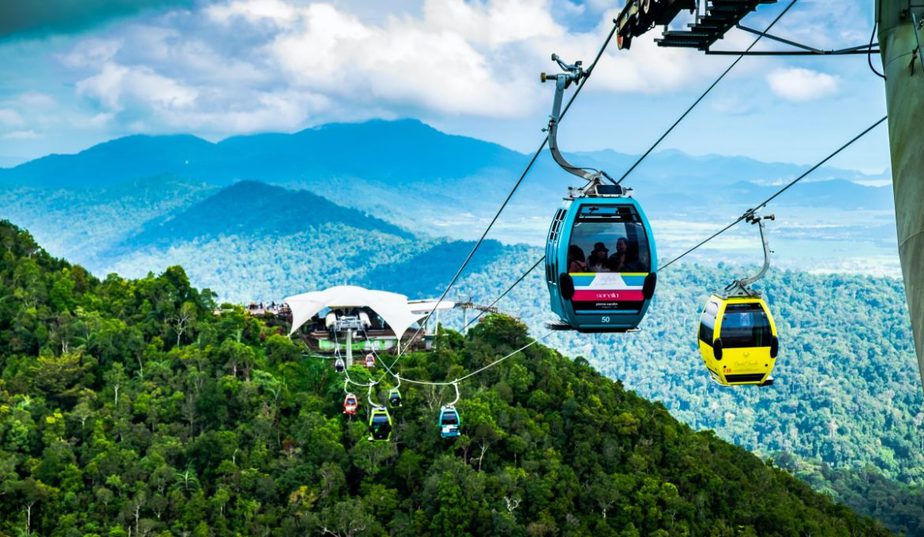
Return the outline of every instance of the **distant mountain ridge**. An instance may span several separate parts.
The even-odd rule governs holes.
[[[213,195],[183,210],[148,223],[140,232],[122,241],[119,247],[127,250],[151,247],[168,247],[178,242],[196,239],[206,239],[235,234],[256,237],[267,235],[287,235],[301,232],[310,227],[317,227],[329,222],[342,222],[368,232],[377,231],[405,239],[413,238],[412,234],[394,225],[356,210],[339,206],[326,199],[304,190],[294,191],[253,181],[242,181],[224,189]]]
[[[319,126],[291,134],[270,133],[234,137],[214,143],[190,135],[126,137],[100,144],[74,155],[53,155],[0,171],[0,214],[28,226],[58,255],[65,255],[95,268],[110,266],[113,259],[91,260],[87,252],[119,253],[133,244],[166,246],[166,240],[154,240],[156,229],[217,190],[245,181],[257,181],[292,190],[305,190],[342,207],[364,213],[425,239],[473,240],[481,233],[530,160],[529,156],[489,142],[443,133],[421,122],[409,119]],[[625,182],[655,225],[678,222],[720,224],[734,218],[807,168],[796,164],[766,163],[743,157],[695,156],[669,150],[652,154]],[[864,186],[855,182],[878,178],[854,171],[822,167],[805,182],[775,201],[771,210],[780,211],[794,240],[804,241],[806,229],[814,229],[822,217],[833,222],[823,240],[892,241],[892,188]],[[541,244],[549,221],[567,187],[581,181],[560,169],[544,151],[491,232],[491,237],[505,243]],[[125,184],[156,185],[158,178],[169,178],[172,184],[190,184],[188,193],[166,188],[161,200],[155,191],[143,199],[126,194],[133,201],[111,200],[116,212],[74,192],[127,191]],[[610,150],[570,154],[574,161],[619,175],[638,157]],[[293,227],[264,207],[273,224],[254,219],[238,229],[285,233]],[[112,213],[104,240],[96,240],[100,221],[87,216]],[[74,199],[65,212],[51,207],[47,200]],[[183,240],[191,236],[176,227],[161,231]],[[285,204],[293,195],[269,196],[267,203]],[[215,213],[224,216],[236,208],[228,201]],[[64,242],[57,239],[62,229],[78,238]],[[871,211],[858,226],[854,211]],[[876,251],[858,253],[864,260],[876,255]],[[291,221],[305,220],[294,212]]]
[[[0,181],[31,186],[86,188],[165,173],[189,176],[216,184],[229,184],[240,180],[297,181],[313,174],[365,177],[385,180],[396,178],[413,181],[445,177],[465,177],[487,169],[522,165],[525,155],[497,144],[469,137],[443,133],[417,120],[405,119],[396,121],[372,120],[361,123],[334,123],[306,129],[292,134],[272,133],[233,136],[215,143],[188,134],[166,135],[131,135],[98,144],[74,154],[52,154],[9,168],[0,168]],[[800,172],[805,166],[787,163],[758,161],[747,157],[716,155],[693,156],[674,149],[653,153],[639,174],[649,178],[706,173],[725,182],[767,180]],[[588,160],[590,165],[602,165],[613,175],[629,166],[638,156],[610,150],[572,153],[578,160]],[[880,178],[852,170],[826,167],[815,173],[815,179],[859,179]]]
[[[133,135],[98,144],[73,155],[49,155],[12,168],[0,169],[0,184],[50,188],[98,188],[157,175],[173,175],[224,187],[243,180],[256,180],[279,185],[305,187],[343,205],[364,208],[377,200],[364,199],[361,190],[378,189],[377,196],[400,189],[404,196],[418,200],[458,201],[469,211],[507,191],[528,161],[528,155],[483,140],[443,133],[419,121],[408,119],[392,121],[374,120],[361,123],[331,123],[290,134],[272,133],[237,136],[213,143],[191,135]],[[696,193],[742,182],[768,184],[791,178],[807,168],[801,165],[763,162],[745,157],[712,155],[692,156],[673,149],[652,154],[626,182],[640,193],[650,192],[656,196]],[[558,199],[566,186],[578,180],[559,169],[544,152],[536,163],[521,196],[529,204]],[[638,157],[610,150],[573,153],[574,161],[619,175]],[[812,181],[839,179],[847,181],[882,179],[855,171],[824,167],[813,173]],[[464,195],[477,189],[479,196]],[[400,196],[387,201],[400,202]]]
[[[193,177],[218,185],[253,179],[272,182],[291,183],[318,176],[361,177],[385,181],[397,179],[414,182],[439,177],[465,177],[484,168],[484,161],[503,167],[517,163],[521,155],[498,145],[470,138],[445,134],[415,120],[384,121],[376,120],[358,124],[329,124],[290,134],[273,133],[231,137],[215,144],[191,135],[170,135],[162,136],[134,135],[99,144],[73,155],[50,155],[7,169],[0,169],[0,182],[32,186],[80,188],[107,186],[123,181],[164,173]]]

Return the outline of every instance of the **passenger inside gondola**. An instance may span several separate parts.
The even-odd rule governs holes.
[[[603,242],[596,242],[593,249],[589,261],[588,259],[587,270],[589,272],[609,272],[610,270],[608,264],[608,251]]]
[[[587,266],[585,255],[583,250],[578,246],[573,244],[569,246],[568,259],[568,273],[577,273],[586,272]]]
[[[636,222],[579,222],[574,225],[569,246],[568,272],[650,272],[650,254],[648,242],[643,225]],[[581,266],[572,260],[577,258],[577,252],[590,251],[583,270],[574,270]],[[613,246],[612,255],[607,245]]]
[[[608,260],[608,266],[611,271],[618,272],[624,271],[627,259],[628,242],[623,236],[617,239],[615,246],[616,246],[615,253],[610,256]]]

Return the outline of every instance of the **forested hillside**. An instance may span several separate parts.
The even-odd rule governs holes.
[[[545,341],[553,347],[587,358],[600,371],[623,382],[645,398],[662,402],[675,417],[697,429],[713,429],[721,437],[766,457],[797,459],[799,472],[812,484],[864,513],[873,514],[910,535],[924,535],[924,467],[924,394],[920,385],[901,280],[837,274],[824,276],[774,270],[760,283],[778,323],[781,345],[774,386],[766,389],[720,387],[709,380],[696,347],[696,322],[709,292],[724,286],[730,279],[752,273],[757,269],[721,263],[716,267],[678,264],[660,274],[655,300],[637,334],[616,335],[550,334]],[[537,270],[498,304],[501,310],[518,316],[538,334],[549,317],[547,288]],[[454,290],[458,296],[474,295],[476,301],[495,298],[541,254],[536,252],[497,268],[503,272],[474,274]]]
[[[49,535],[282,535],[327,533],[337,535],[699,535],[886,535],[886,531],[740,448],[676,422],[661,405],[649,403],[596,372],[584,359],[570,360],[539,344],[464,384],[460,404],[465,434],[453,443],[440,441],[434,422],[435,410],[452,394],[404,385],[405,407],[395,411],[396,435],[390,443],[368,443],[364,424],[341,415],[342,381],[325,360],[304,356],[297,344],[231,305],[216,310],[211,291],[194,289],[179,266],[136,281],[112,275],[100,281],[78,266],[51,258],[25,233],[3,222],[0,226],[0,483],[0,533]],[[504,316],[490,316],[465,336],[448,331],[438,340],[436,353],[408,355],[399,366],[406,378],[454,379],[529,341],[526,326]],[[350,372],[358,379],[368,378],[362,369]]]
[[[121,240],[137,231],[143,223],[182,209],[212,194],[217,189],[206,184],[170,175],[158,175],[124,182],[114,186],[52,189],[30,186],[0,186],[0,216],[26,228],[39,230],[45,247],[50,251],[79,260],[89,269],[98,270],[112,262],[104,254]]]
[[[362,212],[337,205],[324,198],[303,190],[293,191],[253,181],[244,181],[235,184],[179,212],[155,219],[145,224],[140,231],[120,242],[117,248],[130,252],[156,246],[165,248],[191,240],[207,240],[223,236],[242,235],[257,240],[264,238],[291,235],[311,227],[318,228],[330,222],[348,223],[360,233],[369,234],[377,232],[405,239],[413,238],[409,232]]]

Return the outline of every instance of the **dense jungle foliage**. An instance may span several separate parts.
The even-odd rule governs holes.
[[[650,403],[596,372],[584,359],[570,360],[538,344],[463,384],[460,405],[465,434],[455,441],[441,441],[434,422],[437,409],[453,395],[446,390],[404,386],[404,407],[395,411],[396,430],[391,443],[369,443],[363,422],[342,416],[343,382],[326,360],[305,356],[299,345],[236,306],[216,306],[211,291],[194,289],[179,266],[138,280],[96,279],[81,268],[50,257],[25,233],[5,222],[0,227],[0,534],[15,535],[411,535],[887,535],[886,529],[813,491],[791,475],[706,432],[696,432],[672,418],[661,405]],[[455,379],[530,341],[525,325],[505,316],[489,316],[465,336],[447,330],[439,339],[435,353],[407,355],[399,366],[406,378]],[[357,368],[350,373],[360,382],[371,377]]]
[[[776,382],[770,389],[724,388],[709,380],[696,347],[696,323],[710,291],[724,286],[730,278],[754,273],[757,269],[721,263],[717,267],[675,265],[659,274],[658,292],[639,332],[627,336],[552,334],[543,342],[574,356],[585,356],[598,371],[623,383],[646,399],[663,403],[673,416],[697,430],[714,430],[716,434],[765,458],[796,461],[797,475],[816,488],[862,513],[878,518],[894,531],[924,537],[924,406],[924,401],[901,280],[891,278],[841,274],[819,275],[773,269],[760,283],[780,330],[781,351],[774,374]],[[540,275],[534,274],[499,304],[503,312],[515,313],[536,332],[548,318],[548,294]],[[461,294],[492,281],[488,275],[477,275],[473,286],[464,281],[457,292]],[[529,265],[507,276],[511,280]]]

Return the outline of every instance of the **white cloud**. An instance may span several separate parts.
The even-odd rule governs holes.
[[[24,121],[21,115],[17,111],[10,109],[0,109],[0,126],[18,127],[24,125]]]
[[[206,11],[207,15],[217,21],[227,24],[237,17],[241,17],[251,22],[255,22],[267,19],[284,23],[293,21],[296,17],[296,9],[280,0],[245,0],[210,6]]]
[[[767,80],[773,93],[786,100],[797,102],[804,102],[828,96],[837,91],[839,83],[837,78],[828,74],[801,68],[780,68],[772,71],[767,75]]]
[[[201,128],[200,134],[220,136],[259,130],[293,129],[322,122],[410,116],[440,120],[455,117],[518,119],[543,113],[551,104],[552,86],[538,83],[538,72],[558,69],[548,58],[553,51],[569,61],[583,59],[589,65],[619,10],[599,2],[599,25],[588,30],[572,30],[553,17],[561,0],[424,0],[411,11],[352,11],[337,2],[289,0],[228,0],[190,11],[177,11],[164,18],[116,26],[105,38],[85,39],[59,59],[79,75],[76,94],[96,102],[108,123],[164,130]],[[653,94],[686,90],[692,82],[709,79],[724,64],[694,51],[656,47],[652,37],[635,39],[631,51],[618,51],[614,42],[602,59],[586,91]],[[576,9],[565,0],[565,9]]]
[[[107,62],[100,73],[77,83],[77,93],[95,98],[111,111],[121,111],[129,101],[147,107],[164,110],[189,108],[195,101],[198,96],[198,91],[172,79],[158,74],[148,67],[129,67]]]
[[[89,38],[80,42],[66,54],[60,56],[60,59],[64,65],[74,68],[91,68],[96,65],[109,61],[116,55],[123,44],[116,39]]]
[[[48,108],[53,106],[56,104],[56,100],[51,96],[40,92],[30,91],[19,95],[17,99],[20,104],[26,107],[35,108]]]
[[[33,130],[17,130],[19,131],[14,131],[0,135],[0,138],[8,140],[28,140],[35,139],[39,138],[39,134]]]

